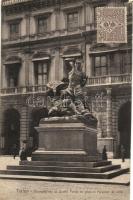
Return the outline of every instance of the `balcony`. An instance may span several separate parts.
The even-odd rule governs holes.
[[[36,85],[34,86],[17,87],[5,88],[3,88],[1,90],[1,96],[12,95],[26,94],[35,93],[45,93],[46,91],[46,87],[47,89],[46,85]]]
[[[7,6],[15,4],[22,3],[30,1],[33,1],[31,0],[2,0],[2,6]]]
[[[105,76],[93,77],[89,77],[87,83],[87,87],[92,86],[97,86],[108,85],[112,85],[127,84],[131,84],[132,79],[132,75],[130,74],[120,74],[116,75],[111,75]]]
[[[130,84],[131,84],[132,79],[132,75],[130,74],[119,74],[117,75],[104,76],[96,77],[89,77],[87,83],[87,87],[99,86],[112,85]],[[1,89],[1,96],[14,95],[26,94],[37,93],[45,93],[47,89],[47,86],[45,85],[36,85],[34,86],[17,87],[11,88],[5,88]]]

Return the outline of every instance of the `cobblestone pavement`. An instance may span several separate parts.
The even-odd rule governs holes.
[[[45,181],[36,181],[14,180],[6,180],[0,179],[0,200],[54,200],[128,200],[130,199],[129,194],[130,196],[130,186],[116,185],[94,184],[84,183],[53,182]],[[19,160],[18,156],[15,160],[10,156],[0,156],[0,169],[6,169],[6,165],[15,165],[19,164]],[[127,159],[125,163],[120,162],[122,161],[120,160],[112,160],[113,164],[122,164],[122,168],[127,167],[129,167],[130,162]]]

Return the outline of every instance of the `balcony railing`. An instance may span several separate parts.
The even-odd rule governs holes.
[[[15,4],[20,3],[31,1],[33,0],[2,0],[2,6],[6,6]]]
[[[47,89],[46,85],[37,85],[33,86],[29,86],[21,87],[17,87],[5,88],[1,89],[1,95],[7,95],[12,94],[10,95],[15,94],[13,95],[18,94],[22,94],[35,93],[39,93],[44,92],[42,93],[46,92],[46,87]]]
[[[131,74],[121,74],[119,75],[102,76],[96,77],[89,77],[87,83],[87,87],[92,86],[96,86],[109,85],[126,84],[131,84],[132,77]],[[47,86],[45,85],[36,85],[34,86],[17,87],[9,88],[5,88],[1,89],[1,96],[10,95],[29,94],[32,93],[41,93],[41,92],[45,93],[47,89]]]
[[[109,85],[121,84],[125,84],[129,83],[130,84],[132,80],[132,78],[131,74],[121,74],[117,75],[111,75],[105,76],[93,77],[89,77],[87,82],[87,86],[94,86]]]

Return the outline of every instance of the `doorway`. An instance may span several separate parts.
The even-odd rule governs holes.
[[[20,116],[19,112],[15,109],[9,109],[5,111],[4,116],[4,131],[5,141],[5,145],[4,150],[5,154],[12,154],[14,145],[15,145],[18,151],[17,153],[19,152],[20,144]]]
[[[129,102],[127,102],[121,106],[121,107],[118,114],[118,129],[120,133],[120,146],[123,145],[126,152],[126,158],[129,158],[130,156],[130,148],[131,144],[130,146],[131,140],[131,102],[127,101]]]

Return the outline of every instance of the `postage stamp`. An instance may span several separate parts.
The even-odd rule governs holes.
[[[98,7],[96,8],[97,24],[97,43],[127,43],[127,11],[126,7]]]

